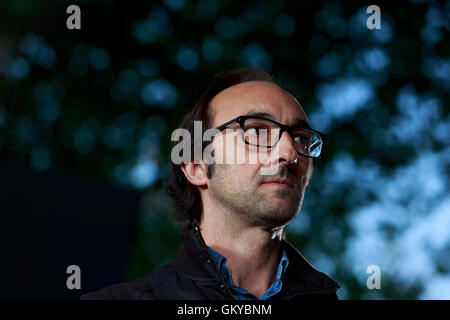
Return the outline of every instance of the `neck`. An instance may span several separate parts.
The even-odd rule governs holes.
[[[226,265],[230,270],[234,284],[260,297],[267,291],[275,279],[280,255],[280,238],[273,236],[274,232],[270,230],[266,230],[259,226],[251,226],[240,223],[232,219],[230,213],[221,214],[216,211],[211,214],[204,212],[200,225],[202,235],[207,245],[227,258]],[[225,219],[220,217],[228,217]]]

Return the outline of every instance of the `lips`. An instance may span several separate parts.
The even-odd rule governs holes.
[[[270,179],[262,182],[261,185],[270,184],[270,185],[279,186],[289,187],[293,189],[294,189],[293,185],[288,179],[282,178],[273,178],[275,179]]]

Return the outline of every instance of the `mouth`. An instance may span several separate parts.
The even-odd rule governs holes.
[[[278,187],[286,188],[290,189],[294,189],[293,185],[286,179],[271,179],[273,180],[263,181],[261,184],[261,186]]]

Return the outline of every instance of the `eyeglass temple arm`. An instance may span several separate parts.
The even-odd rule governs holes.
[[[237,122],[240,117],[238,117],[236,118],[231,120],[215,128],[215,129],[220,130],[226,129],[227,127],[236,122]]]

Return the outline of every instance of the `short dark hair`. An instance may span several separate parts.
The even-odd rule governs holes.
[[[203,91],[183,119],[179,127],[188,130],[192,137],[194,136],[194,121],[202,121],[202,137],[205,130],[210,128],[212,118],[208,108],[211,100],[220,92],[232,86],[249,81],[263,81],[275,84],[273,80],[273,76],[267,73],[262,69],[254,67],[244,67],[234,70],[221,72],[216,75],[213,81],[206,90]],[[191,222],[195,221],[199,222],[202,214],[202,206],[200,194],[198,188],[189,182],[181,169],[181,165],[176,165],[171,160],[170,167],[171,171],[169,180],[166,186],[166,191],[173,200],[175,205],[175,220],[179,221],[183,221],[187,220]],[[208,166],[207,175],[209,179],[212,175],[212,166]],[[193,160],[194,140],[192,138],[191,152],[191,161]],[[210,142],[202,142],[202,154],[206,147]]]

